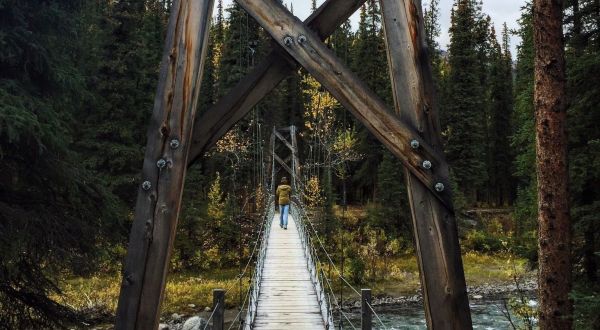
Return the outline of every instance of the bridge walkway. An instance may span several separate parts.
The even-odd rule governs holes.
[[[314,285],[307,266],[307,258],[302,247],[299,233],[294,218],[290,215],[288,219],[288,226],[286,230],[279,227],[279,216],[277,212],[273,217],[269,235],[265,261],[257,304],[257,312],[253,328],[262,330],[275,329],[308,329],[312,330],[319,329],[325,329],[325,325]]]

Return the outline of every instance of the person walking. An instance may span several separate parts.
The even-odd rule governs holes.
[[[279,206],[280,216],[280,227],[287,230],[288,218],[291,197],[291,193],[292,189],[290,185],[288,185],[288,181],[287,177],[282,177],[281,184],[277,187],[276,194],[276,202]]]

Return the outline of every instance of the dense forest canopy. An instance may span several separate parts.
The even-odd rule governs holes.
[[[52,327],[85,317],[82,311],[56,301],[66,278],[119,271],[125,253],[137,186],[141,184],[140,173],[171,1],[1,0],[0,5],[0,252],[0,324],[23,328]],[[212,269],[236,267],[249,251],[237,249],[251,240],[265,177],[264,168],[271,128],[293,125],[299,128],[299,143],[306,202],[319,213],[316,222],[332,247],[340,244],[340,230],[347,230],[347,247],[343,251],[356,282],[378,276],[362,246],[370,246],[383,259],[412,249],[411,223],[403,171],[400,162],[314,79],[300,69],[282,82],[201,159],[189,167],[177,237],[171,262],[171,272],[201,272]],[[497,31],[478,0],[455,0],[451,15],[450,42],[447,50],[439,46],[439,0],[430,0],[424,13],[431,66],[435,83],[445,151],[449,160],[463,249],[495,254],[509,246],[511,253],[528,259],[533,269],[537,261],[537,212],[534,116],[534,52],[531,4],[523,7],[518,29]],[[600,322],[592,309],[599,306],[598,269],[600,245],[600,107],[600,11],[596,0],[567,0],[564,12],[567,96],[570,204],[574,232],[572,252],[577,325],[591,328]],[[200,114],[222,97],[269,52],[273,44],[268,34],[235,3],[226,9],[219,0],[213,21],[198,110]],[[391,109],[393,105],[379,1],[369,0],[360,10],[359,24],[354,30],[348,20],[325,42]],[[511,230],[496,233],[469,226],[468,209],[508,209]],[[339,218],[339,206],[345,203],[365,211],[365,222],[348,226]],[[510,54],[509,39],[516,35],[522,39],[516,54]]]

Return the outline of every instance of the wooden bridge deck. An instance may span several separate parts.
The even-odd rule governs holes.
[[[288,230],[279,227],[279,214],[275,214],[271,228],[261,286],[257,307],[257,313],[253,329],[325,329],[323,320],[315,290],[311,280],[302,246],[295,222],[290,214],[288,221]]]

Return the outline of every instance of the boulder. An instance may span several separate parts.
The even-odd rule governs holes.
[[[203,330],[207,323],[204,319],[198,316],[194,316],[186,320],[181,330]]]

